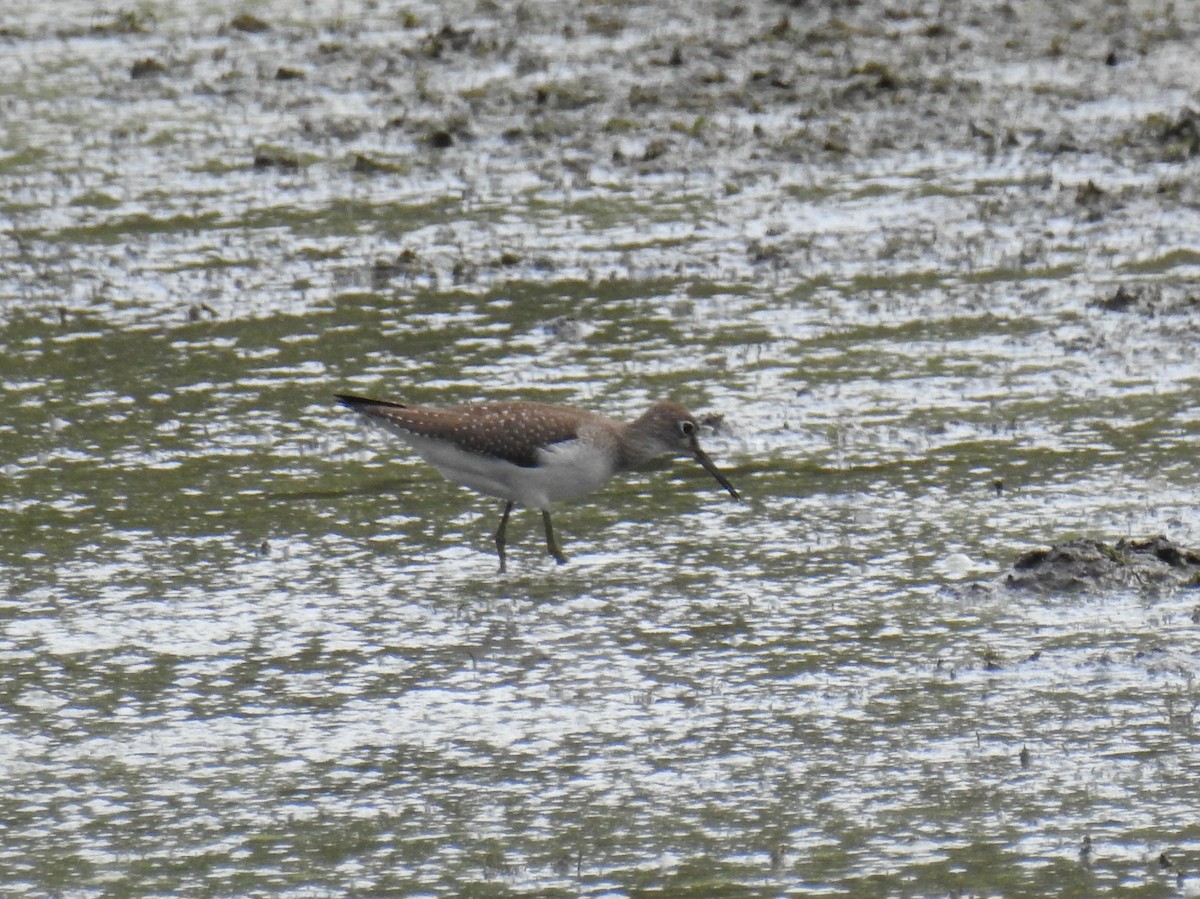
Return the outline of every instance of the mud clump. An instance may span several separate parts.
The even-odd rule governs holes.
[[[1139,589],[1169,587],[1200,588],[1200,551],[1181,547],[1162,535],[1143,539],[1121,539],[1115,545],[1088,539],[1080,539],[1025,553],[1019,557],[1000,584],[1008,589],[1046,593],[1105,592],[1133,587]]]

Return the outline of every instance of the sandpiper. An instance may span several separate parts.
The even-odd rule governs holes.
[[[340,394],[337,401],[394,432],[448,480],[505,501],[495,541],[502,573],[506,568],[505,529],[515,505],[541,510],[548,552],[560,565],[568,561],[554,535],[549,510],[551,504],[581,497],[599,488],[611,477],[661,455],[692,455],[736,501],[740,495],[698,445],[699,422],[684,406],[670,402],[656,402],[637,420],[626,425],[584,410],[530,402],[497,402],[441,408],[392,402]]]

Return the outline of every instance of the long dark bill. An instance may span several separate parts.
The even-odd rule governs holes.
[[[696,458],[700,463],[720,484],[734,499],[740,501],[740,497],[737,491],[715,465],[709,457],[699,448],[695,446],[694,453]]]

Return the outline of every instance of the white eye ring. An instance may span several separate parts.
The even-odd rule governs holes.
[[[696,426],[694,422],[686,420],[682,420],[678,424],[680,432],[683,436],[692,436],[696,431]]]

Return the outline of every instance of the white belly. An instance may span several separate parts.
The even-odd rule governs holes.
[[[399,434],[416,452],[433,465],[449,480],[488,495],[514,502],[527,508],[544,509],[552,504],[575,499],[597,490],[617,471],[612,456],[588,441],[576,440],[555,444],[538,452],[539,464],[535,467],[522,467],[507,461],[466,452],[448,443],[404,432]]]

